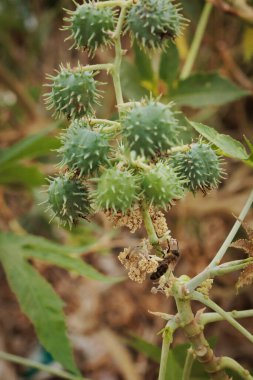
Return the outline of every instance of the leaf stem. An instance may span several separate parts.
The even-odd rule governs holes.
[[[194,291],[192,296],[192,300],[193,299],[202,303],[218,313],[221,317],[229,323],[245,337],[252,343],[253,343],[253,335],[238,322],[237,322],[231,314],[232,313],[228,313],[225,311],[213,301],[207,297],[203,296],[200,292]]]
[[[171,344],[173,340],[173,335],[179,325],[179,323],[175,316],[174,318],[168,321],[163,331],[163,338],[161,355],[159,372],[159,376],[158,380],[166,380],[166,375],[168,356]]]
[[[90,65],[82,66],[78,66],[72,70],[78,72],[92,71],[96,71],[107,70],[105,71],[110,72],[113,68],[114,67],[113,63],[104,63],[99,64]]]
[[[251,206],[253,201],[253,190],[249,196],[238,218],[230,232],[217,253],[209,265],[205,269],[192,279],[185,285],[186,289],[189,293],[195,289],[204,281],[208,278],[210,278],[210,273],[213,268],[219,264],[239,229]]]
[[[208,313],[203,313],[200,318],[201,323],[205,324],[204,325],[215,322],[222,321],[224,320],[224,317],[219,314],[215,312],[212,312]],[[244,310],[240,311],[234,310],[230,312],[225,312],[228,314],[232,316],[233,318],[238,319],[242,318],[253,317],[253,309],[248,309],[250,310]]]
[[[47,365],[44,365],[35,361],[14,355],[1,351],[0,352],[0,359],[8,361],[28,367],[36,368],[37,369],[48,373],[61,378],[71,380],[85,380],[85,378],[73,375],[64,371],[51,367]]]
[[[211,3],[207,2],[204,7],[198,23],[197,27],[192,44],[189,51],[187,58],[182,70],[180,77],[182,80],[187,78],[191,72],[192,69],[197,55],[199,50],[200,45],[206,28],[208,21],[212,8],[213,7]]]
[[[187,350],[187,354],[185,362],[183,371],[182,380],[190,380],[191,371],[193,363],[194,362],[195,356],[191,347]]]
[[[241,366],[238,362],[233,359],[229,357],[222,357],[220,361],[220,368],[225,369],[231,369],[242,377],[242,379],[249,380],[253,380],[253,376],[251,376],[250,372]]]

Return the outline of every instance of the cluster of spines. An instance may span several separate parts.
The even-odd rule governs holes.
[[[52,82],[46,85],[52,89],[49,93],[45,94],[47,107],[49,109],[55,108],[54,116],[58,117],[65,114],[69,119],[74,119],[82,117],[86,115],[92,115],[94,112],[94,106],[99,103],[100,92],[97,89],[97,82],[94,78],[94,73],[84,71],[79,64],[74,70],[69,65],[65,68],[62,64],[59,70],[55,76],[49,75],[46,77]]]
[[[90,211],[90,203],[87,188],[83,185],[81,181],[73,178],[68,174],[64,174],[55,178],[49,179],[50,183],[48,189],[48,196],[49,208],[54,214],[52,219],[57,216],[63,225],[68,224],[71,228],[72,224],[76,223],[79,218],[85,218],[89,215]]]
[[[159,162],[148,170],[143,173],[141,177],[141,185],[144,193],[145,199],[149,204],[165,209],[173,204],[173,202],[183,197],[184,193],[184,182],[177,174],[173,168],[166,163]]]
[[[178,135],[181,128],[172,109],[172,103],[166,104],[166,105],[155,100],[145,100],[141,103],[136,105],[129,111],[125,115],[122,119],[122,132],[125,138],[125,142],[129,149],[139,155],[147,157],[154,157],[159,152],[163,152],[178,144]]]
[[[221,167],[221,163],[220,159],[212,148],[207,144],[201,142],[197,143],[190,144],[190,148],[183,152],[178,152],[174,154],[170,157],[170,163],[174,166],[176,171],[180,176],[186,180],[185,187],[194,193],[200,189],[205,195],[207,191],[218,187],[218,185],[224,173]]]
[[[110,210],[115,212],[120,211],[125,212],[133,206],[134,202],[138,200],[139,188],[138,178],[134,175],[132,171],[128,170],[121,170],[117,167],[113,167],[104,171],[104,172],[100,177],[96,179],[97,185],[96,190],[92,193],[95,204],[98,209],[106,210]]]
[[[115,28],[115,21],[116,11],[108,7],[98,8],[95,1],[81,4],[76,3],[76,8],[74,11],[66,10],[69,16],[70,17],[63,19],[70,24],[66,26],[62,30],[70,30],[72,34],[65,40],[74,39],[73,47],[88,49],[89,54],[93,55],[97,48],[101,46],[107,46],[112,44],[112,34]]]
[[[182,30],[185,25],[187,20],[180,14],[181,8],[171,0],[140,0],[129,10],[126,22],[127,22],[127,30],[129,30],[133,39],[135,39],[140,46],[145,49],[161,49],[165,48],[170,40],[173,40],[180,35]]]
[[[84,120],[74,120],[66,132],[61,135],[61,139],[62,145],[58,151],[62,157],[62,160],[59,166],[67,166],[70,171],[75,173],[79,177],[91,175],[98,170],[99,166],[107,163],[109,150],[109,145],[108,141],[103,134],[97,132],[90,129],[90,126],[88,122]]]

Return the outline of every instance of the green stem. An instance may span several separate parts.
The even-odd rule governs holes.
[[[143,201],[141,206],[143,219],[146,230],[151,244],[156,247],[159,247],[159,240],[155,231],[154,227],[150,214],[146,205],[144,201]]]
[[[209,266],[210,267],[219,264],[226,252],[231,243],[239,229],[251,206],[253,201],[253,191],[252,191],[249,196],[240,214],[238,219],[235,223],[233,227],[227,237],[219,250],[216,255],[211,262]]]
[[[204,335],[203,328],[198,318],[195,317],[192,311],[191,304],[191,300],[187,298],[183,295],[184,291],[184,284],[180,282],[180,279],[177,279],[174,283],[172,287],[172,292],[175,299],[179,316],[182,325],[180,325],[186,334],[191,344],[192,349],[195,356],[198,361],[203,364],[205,370],[210,376],[212,380],[230,380],[225,371],[219,369],[219,364],[220,358],[216,357]]]
[[[193,41],[191,46],[185,63],[182,70],[180,77],[180,79],[186,79],[189,75],[190,74],[194,64],[196,57],[198,53],[201,42],[207,25],[208,21],[212,8],[212,4],[210,3],[206,3],[204,7],[198,23],[198,24],[194,37]]]
[[[222,357],[220,361],[220,368],[225,369],[230,369],[240,375],[242,379],[249,380],[253,380],[253,376],[251,376],[250,372],[241,366],[238,362],[233,359],[229,357]]]
[[[253,261],[253,258],[249,258],[249,259],[242,260],[238,260],[239,262],[233,264],[233,262],[229,262],[210,269],[209,274],[209,278],[213,278],[217,276],[221,276],[229,273],[244,269],[246,267]]]
[[[190,380],[191,371],[193,363],[195,358],[192,348],[190,348],[187,350],[187,354],[183,371],[183,375],[182,380]]]
[[[252,343],[253,343],[253,335],[238,322],[237,322],[231,314],[232,313],[228,313],[225,311],[219,306],[209,298],[204,296],[200,293],[196,291],[194,291],[191,298],[202,303],[207,306],[221,315],[221,317],[229,323],[245,337]]]
[[[159,376],[158,380],[166,380],[166,375],[168,356],[171,344],[173,340],[173,335],[176,330],[178,327],[178,322],[175,316],[174,318],[167,322],[166,327],[165,326],[163,333],[163,339],[161,355],[159,372]]]
[[[207,268],[206,268],[200,273],[192,279],[185,285],[186,289],[189,293],[193,291],[195,289],[204,281],[208,278],[210,278],[210,272],[214,267],[218,265],[224,256],[227,250],[239,229],[251,206],[253,201],[253,191],[252,191],[249,196],[240,214],[238,219],[235,223],[233,227],[217,253]]]
[[[29,359],[25,359],[21,357],[0,351],[0,359],[2,359],[8,361],[28,367],[35,368],[41,371],[43,371],[53,375],[64,379],[73,380],[85,380],[85,378],[73,375],[70,374],[64,371],[45,365],[42,364]]]
[[[73,71],[81,72],[90,71],[97,71],[106,70],[107,72],[111,72],[109,71],[113,70],[114,66],[112,63],[106,63],[104,64],[100,64],[88,65],[79,67],[79,66],[73,69]]]
[[[200,319],[201,323],[205,325],[211,323],[221,321],[225,320],[224,319],[224,317],[219,314],[215,312],[211,312],[209,313],[205,313],[201,315]],[[226,312],[226,313],[236,319],[251,317],[253,317],[253,309],[249,309],[249,310],[236,311],[236,310],[230,312]]]
[[[131,3],[125,2],[126,3],[122,6],[121,10],[116,29],[114,34],[115,46],[115,58],[112,71],[111,72],[113,80],[116,98],[117,103],[118,107],[119,105],[124,103],[122,92],[120,77],[120,70],[123,53],[121,45],[121,33],[123,26],[124,19],[126,14],[127,6]],[[118,109],[118,110],[120,114],[120,110]]]

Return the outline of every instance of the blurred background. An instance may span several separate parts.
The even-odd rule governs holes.
[[[133,235],[126,229],[113,229],[103,215],[97,215],[90,223],[83,221],[71,231],[58,226],[56,222],[49,223],[50,216],[45,211],[45,205],[38,206],[47,196],[41,191],[46,183],[45,178],[57,172],[55,165],[58,161],[57,155],[54,151],[59,145],[58,135],[61,129],[67,126],[67,120],[53,120],[50,113],[46,111],[43,101],[45,73],[53,74],[59,63],[76,65],[79,60],[81,64],[109,62],[113,57],[113,49],[97,51],[93,60],[89,60],[87,54],[74,49],[70,50],[71,42],[64,43],[67,33],[59,30],[63,26],[64,8],[73,9],[73,3],[68,0],[0,0],[0,228],[3,233],[10,232],[16,236],[36,235],[62,244],[91,247],[82,252],[82,258],[101,272],[109,276],[127,276],[117,259],[118,253],[125,247],[136,244],[146,234],[141,229]],[[236,91],[225,85],[216,88],[216,100],[204,101],[208,88],[202,93],[204,85],[201,79],[195,88],[200,100],[193,104],[191,93],[185,99],[175,85],[178,80],[178,75],[187,55],[203,5],[201,0],[183,0],[182,4],[185,16],[191,21],[183,36],[162,57],[157,53],[150,59],[135,46],[126,54],[122,67],[122,85],[125,99],[137,99],[150,93],[156,96],[161,95],[163,100],[176,100],[188,118],[210,125],[221,133],[227,133],[245,144],[244,135],[253,143],[253,33],[251,4],[240,2],[236,9],[232,3],[217,1],[211,15],[193,72],[205,73],[216,72],[228,79],[231,85],[236,85]],[[141,285],[132,282],[128,279],[115,284],[93,281],[43,261],[32,259],[32,263],[54,288],[64,301],[69,333],[78,366],[86,377],[96,380],[126,380],[156,379],[158,371],[157,348],[161,343],[161,336],[157,334],[164,326],[164,321],[148,312],[157,311],[172,314],[175,310],[173,302],[162,295],[151,295],[152,283],[148,280]],[[178,203],[168,214],[168,224],[174,238],[178,240],[182,256],[175,273],[193,276],[207,264],[217,251],[232,226],[253,186],[253,165],[226,158],[224,162],[228,176],[217,191],[212,191],[207,197],[190,195],[183,201]],[[0,266],[0,350],[51,364],[53,360],[38,342],[31,323],[21,311],[15,296],[10,289],[3,270]],[[222,322],[208,327],[208,336],[215,340],[217,353],[234,357],[247,367],[252,369],[252,346],[232,328]],[[236,294],[234,287],[237,278],[236,274],[218,278],[212,292],[213,299],[227,310],[253,307],[253,287],[245,288]],[[0,380],[37,379],[58,379],[0,360]],[[107,84],[102,87],[106,94],[101,106],[97,110],[98,117],[116,118],[115,99],[111,79],[102,72],[98,78]],[[184,336],[179,332],[175,338],[174,345],[184,343]],[[126,49],[130,48],[130,40],[126,34],[122,43]],[[241,322],[252,331],[252,319]],[[242,257],[234,250],[230,249],[230,257]],[[253,224],[253,215],[250,211],[247,220]],[[184,138],[189,142],[193,136],[189,134]],[[232,95],[223,99],[230,89]]]

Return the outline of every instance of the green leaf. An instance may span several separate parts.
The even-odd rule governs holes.
[[[164,52],[162,53],[160,63],[159,74],[160,78],[170,86],[172,82],[176,79],[179,71],[179,67],[180,61],[179,54],[176,46],[175,43],[170,42],[170,43]]]
[[[0,259],[4,268],[10,286],[12,290],[16,295],[22,309],[32,322],[34,326],[39,339],[47,351],[68,370],[76,374],[80,374],[74,362],[72,350],[66,334],[66,328],[65,319],[63,311],[63,303],[50,285],[24,258],[15,235],[11,234],[0,234]]]
[[[177,380],[182,379],[184,365],[187,353],[188,348],[191,347],[189,343],[177,345],[169,351],[167,366],[166,375],[166,379],[173,380]],[[126,339],[126,343],[133,348],[158,364],[160,363],[161,349],[156,345],[152,344],[141,338],[133,334],[131,334],[130,338]],[[206,374],[204,369],[202,365],[198,362],[194,360],[191,376],[191,380],[208,380],[209,378],[208,374]],[[212,348],[216,343],[216,338],[212,338],[207,340]]]
[[[170,95],[172,99],[179,105],[185,105],[198,108],[205,106],[217,106],[225,104],[229,102],[234,101],[249,94],[249,92],[240,88],[228,79],[219,75],[218,73],[196,73],[184,80],[179,81],[177,87],[171,90]]]
[[[152,68],[151,61],[148,55],[142,50],[139,47],[135,42],[133,47],[135,55],[135,64],[138,70],[139,74],[141,80],[146,80],[152,82],[153,82],[154,76],[153,70]]]
[[[107,283],[113,283],[122,281],[122,277],[113,277],[105,275],[99,272],[92,266],[86,263],[78,256],[72,253],[86,252],[90,249],[91,245],[80,247],[74,247],[64,246],[50,241],[44,238],[31,235],[27,235],[20,237],[14,235],[18,247],[23,256],[29,258],[35,258],[61,267],[67,270],[75,272],[75,273],[93,280],[95,280]]]
[[[21,184],[31,188],[33,187],[40,186],[45,183],[45,179],[43,174],[39,171],[37,167],[33,166],[25,166],[20,164],[12,163],[14,164],[7,165],[0,168],[0,184],[8,185],[13,184]]]
[[[210,127],[200,123],[189,121],[190,125],[200,134],[213,144],[220,149],[222,154],[226,156],[242,160],[246,160],[249,156],[246,151],[245,147],[238,141],[234,139],[228,135],[220,134],[214,129]]]
[[[6,150],[1,151],[0,158],[0,165],[3,170],[3,166],[7,166],[11,162],[19,160],[25,158],[33,158],[41,156],[48,153],[50,150],[58,148],[60,146],[60,142],[57,138],[47,135],[52,131],[61,125],[58,122],[47,128],[41,132],[29,136],[20,141],[9,148],[5,149]]]
[[[141,338],[136,335],[131,333],[129,338],[125,340],[128,345],[133,348],[137,351],[144,354],[146,357],[152,360],[157,363],[161,362],[160,361],[161,351],[160,347],[157,346]]]
[[[139,74],[138,70],[135,65],[134,65],[129,61],[125,59],[125,60],[122,61],[121,70],[121,80],[122,90],[124,98],[128,99],[129,100],[138,100],[146,95],[148,95],[149,92],[141,86],[141,78]]]

